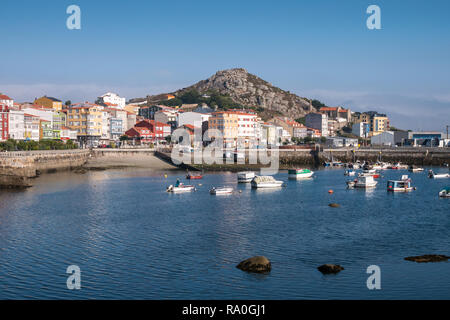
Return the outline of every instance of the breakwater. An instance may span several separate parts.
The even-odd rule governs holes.
[[[0,188],[19,188],[30,187],[32,183],[31,179],[36,177],[41,173],[52,172],[60,170],[69,170],[84,165],[92,153],[88,150],[53,150],[49,151],[35,151],[13,152],[8,152],[0,153]]]
[[[330,149],[278,149],[274,155],[271,151],[262,151],[273,161],[279,161],[279,169],[286,169],[295,166],[319,166],[328,161],[338,161],[346,163],[357,161],[373,163],[379,161],[395,163],[399,162],[407,165],[434,166],[439,166],[450,163],[450,148],[403,148],[383,148],[385,149],[372,148],[350,149],[352,148]],[[183,168],[188,167],[191,169],[216,171],[227,170],[234,171],[239,170],[260,168],[270,166],[250,161],[249,152],[245,151],[245,159],[233,161],[222,159],[215,163],[205,157],[199,162],[199,157],[193,154],[189,160],[178,166]],[[166,161],[170,161],[171,157],[170,152],[157,152],[155,155]]]

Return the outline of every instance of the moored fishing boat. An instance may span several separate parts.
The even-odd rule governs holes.
[[[255,173],[250,171],[246,171],[244,172],[238,172],[237,175],[238,183],[250,183],[253,179],[255,177]]]
[[[170,185],[167,189],[166,191],[171,193],[175,193],[190,192],[195,191],[195,186],[189,185],[185,185],[181,183],[177,186]]]
[[[403,175],[401,179],[402,180],[389,180],[387,183],[387,190],[393,192],[408,192],[414,190],[414,189],[411,185],[411,179],[409,179],[408,175]]]
[[[378,182],[374,180],[375,179],[371,176],[361,176],[356,179],[354,186],[356,188],[375,188]]]
[[[374,169],[368,169],[370,170],[365,170],[361,173],[358,174],[358,177],[367,177],[380,178],[380,174]]]
[[[186,174],[186,179],[191,179],[189,180],[196,179],[202,179],[203,177],[204,176],[200,173],[197,174],[195,173],[188,172],[187,176]]]
[[[433,170],[429,170],[428,173],[428,177],[432,179],[447,178],[449,178],[450,176],[450,174],[446,173],[436,174]]]
[[[357,178],[358,179],[348,181],[346,182],[349,189],[350,188],[375,188],[378,182],[373,179],[374,178],[370,176],[364,177],[365,176],[361,176]]]
[[[288,175],[289,179],[302,179],[309,178],[313,176],[314,172],[308,169],[289,169],[288,171]]]
[[[447,187],[443,189],[439,192],[439,197],[446,198],[450,198],[450,187]]]
[[[271,176],[255,176],[251,182],[252,187],[255,188],[275,188],[282,187],[284,183],[285,182],[276,180]]]
[[[229,187],[221,187],[217,188],[213,187],[210,191],[210,194],[214,195],[231,194],[233,193],[233,188]]]

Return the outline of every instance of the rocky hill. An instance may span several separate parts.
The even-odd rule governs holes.
[[[312,106],[310,99],[300,97],[287,91],[285,91],[254,75],[241,68],[219,71],[214,75],[191,86],[171,93],[177,97],[181,96],[185,93],[194,90],[202,95],[213,92],[230,97],[236,103],[242,106],[256,109],[264,118],[269,118],[274,115],[284,115],[295,119],[304,116],[306,113],[317,110]],[[147,96],[147,102],[152,105],[160,102],[163,95]],[[137,98],[129,101],[140,102],[146,98]]]
[[[219,93],[228,95],[236,102],[245,106],[267,109],[294,118],[298,118],[303,116],[308,112],[316,110],[311,105],[310,100],[303,98],[274,86],[268,82],[252,74],[248,73],[245,69],[239,68],[219,71],[214,75],[191,86],[175,92],[175,95],[194,89],[201,93],[206,93],[210,91],[218,91]]]

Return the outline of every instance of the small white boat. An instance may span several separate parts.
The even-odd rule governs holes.
[[[355,184],[355,188],[371,188],[376,187],[376,186],[378,182],[374,180],[373,176],[364,176],[362,177],[358,177],[358,178]]]
[[[408,175],[402,175],[402,176],[401,180],[389,180],[387,184],[387,190],[393,192],[408,192],[414,190],[414,189],[411,185],[411,179],[408,178]]]
[[[189,185],[185,185],[181,183],[177,186],[170,185],[167,189],[166,191],[172,193],[177,193],[190,192],[195,191],[195,186]]]
[[[409,166],[408,170],[411,172],[423,172],[424,170],[423,168],[412,165],[410,166]]]
[[[298,179],[302,179],[309,178],[313,176],[314,172],[308,169],[292,169],[288,170],[288,175],[289,179],[293,179],[297,180]]]
[[[429,178],[434,179],[445,178],[449,178],[450,176],[450,174],[446,173],[438,174],[434,173],[434,171],[433,170],[429,170],[428,173]]]
[[[210,194],[214,195],[231,194],[233,193],[233,188],[229,187],[221,187],[217,188],[213,187],[210,191]]]
[[[279,181],[275,180],[272,176],[255,176],[255,177],[251,182],[252,187],[255,188],[275,188],[282,187],[284,183],[283,181]]]
[[[247,172],[238,172],[237,176],[238,180],[238,183],[250,183],[253,179],[255,177],[255,173],[250,171],[245,171]]]
[[[439,197],[446,198],[450,198],[450,187],[446,187],[448,188],[445,188],[439,192]]]

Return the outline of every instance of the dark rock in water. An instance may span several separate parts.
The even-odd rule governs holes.
[[[340,205],[336,203],[332,203],[328,205],[333,208],[337,208],[341,206]]]
[[[326,274],[336,274],[345,269],[343,267],[339,265],[329,264],[325,264],[320,266],[319,265],[318,269],[321,273]]]
[[[266,257],[262,256],[257,256],[250,258],[239,263],[237,266],[238,269],[248,272],[262,273],[266,273],[271,271],[271,263]]]
[[[79,174],[83,174],[87,173],[87,170],[84,168],[77,168],[72,172]]]
[[[450,258],[449,256],[441,255],[437,255],[431,254],[429,255],[416,256],[408,257],[404,258],[404,260],[411,261],[419,263],[438,262],[446,261]]]

